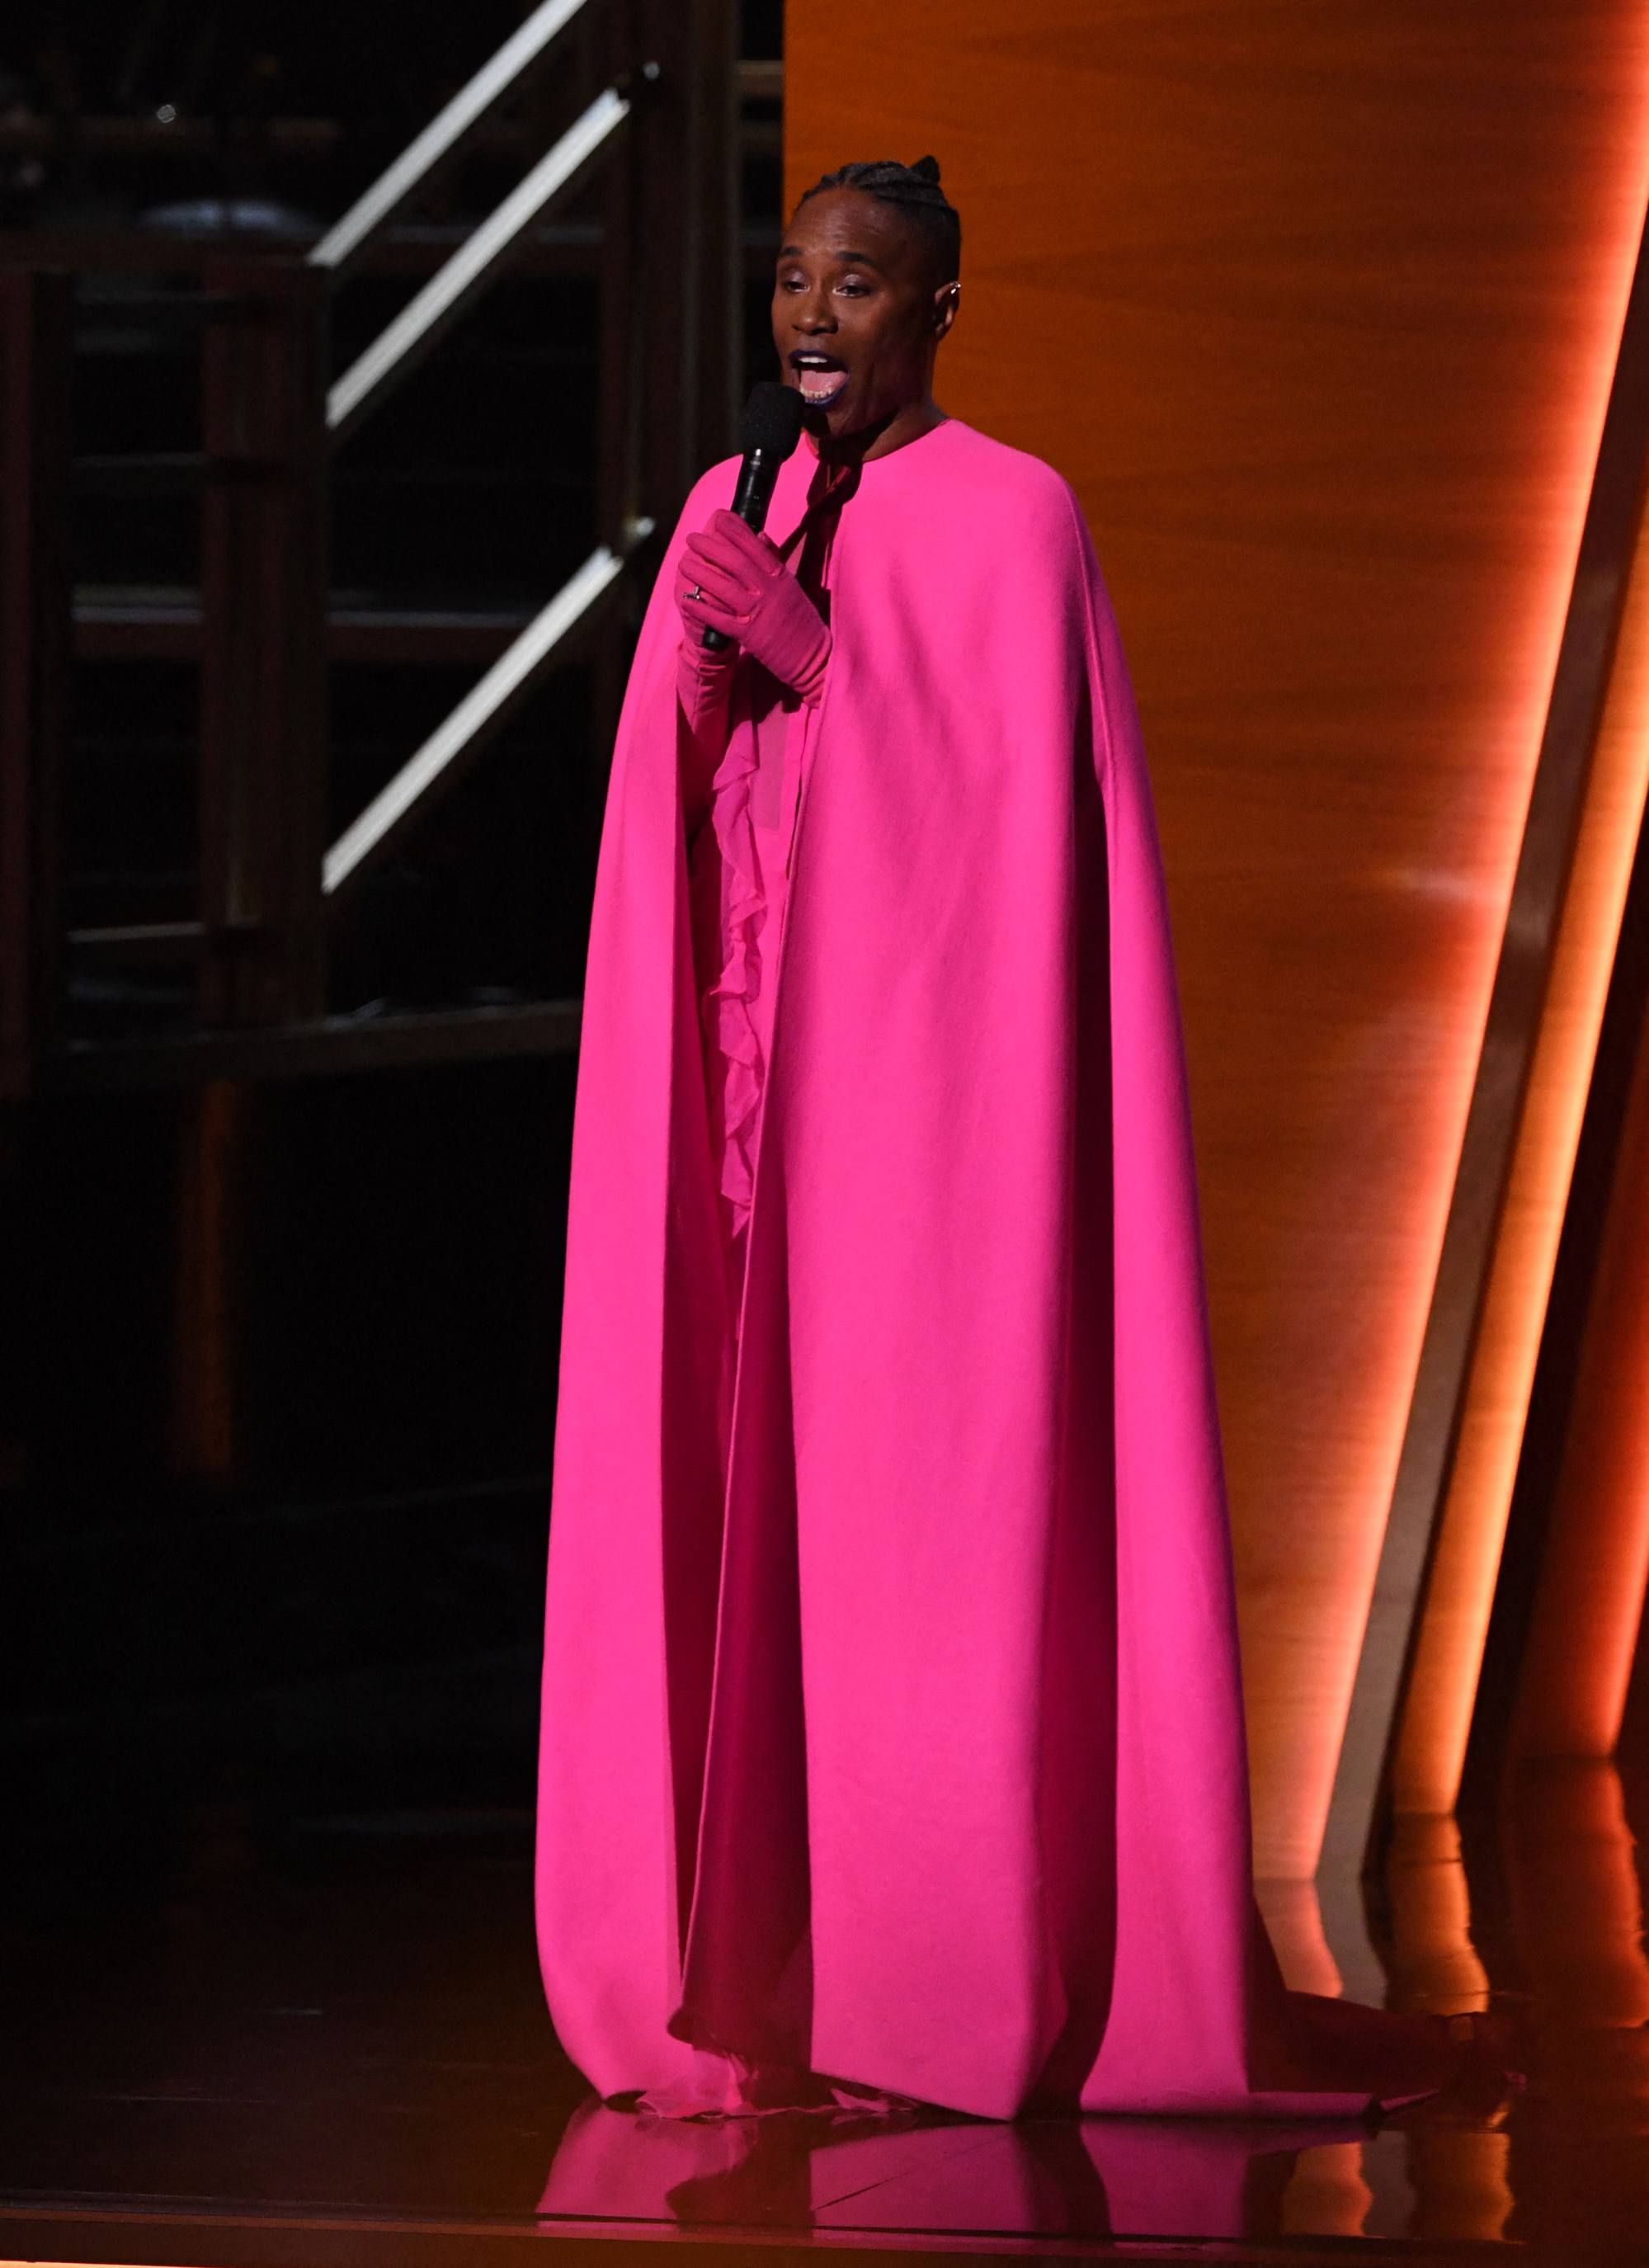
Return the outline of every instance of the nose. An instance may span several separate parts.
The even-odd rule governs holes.
[[[795,328],[807,335],[835,328],[835,318],[828,297],[819,288],[806,292],[792,301],[792,322]]]

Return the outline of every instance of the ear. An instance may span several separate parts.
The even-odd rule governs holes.
[[[953,280],[939,287],[934,293],[933,334],[936,343],[946,335],[958,312],[961,288],[958,281]]]

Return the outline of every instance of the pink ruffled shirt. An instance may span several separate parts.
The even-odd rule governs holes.
[[[771,1044],[775,982],[812,706],[735,648],[712,656],[682,640],[677,683],[688,734],[684,785],[691,913],[712,1151],[718,1172],[733,1313],[738,1316],[757,1130]],[[811,597],[828,619],[828,568],[839,510],[838,481],[828,494],[815,474],[808,509],[793,528],[769,530]]]

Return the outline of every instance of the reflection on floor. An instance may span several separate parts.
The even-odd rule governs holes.
[[[1614,1769],[1573,1764],[1529,1773],[1493,1832],[1462,1848],[1451,1822],[1418,1822],[1402,1839],[1374,1945],[1360,1896],[1268,1889],[1266,1911],[1292,1982],[1409,2007],[1494,2007],[1514,2020],[1526,2091],[1422,2104],[1379,2125],[1111,2119],[991,2122],[842,2110],[719,2122],[655,2121],[594,2100],[556,2050],[542,2014],[532,1945],[527,1822],[511,1815],[298,1822],[263,1834],[231,1809],[208,1820],[159,1908],[134,1914],[113,1889],[101,1916],[11,1933],[0,2076],[0,2257],[236,2264],[440,2262],[559,2241],[619,2268],[614,2249],[668,2235],[716,2240],[718,2255],[783,2241],[846,2243],[885,2256],[1010,2250],[1123,2253],[1131,2239],[1217,2246],[1218,2259],[1313,2261],[1375,2250],[1420,2261],[1518,2243],[1562,2261],[1649,2260],[1649,2004],[1639,1853]]]

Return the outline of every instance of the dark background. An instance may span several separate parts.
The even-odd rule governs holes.
[[[526,1818],[530,1811],[573,1055],[566,1054],[286,1079],[256,1086],[241,1129],[254,1200],[238,1233],[239,1359],[247,1380],[232,1472],[184,1469],[176,1447],[191,1098],[180,1088],[48,1094],[0,1110],[0,1481],[7,1623],[0,1738],[18,1859],[0,1872],[0,1918],[29,1932],[165,1898],[188,1846],[181,1823],[229,1808],[244,1837],[279,1839],[306,1816]],[[0,31],[0,228],[185,238],[235,214],[247,232],[303,236],[333,219],[522,17],[510,0],[411,0],[394,11],[259,4],[230,10],[103,4],[13,7]],[[593,281],[526,270],[497,287],[340,459],[332,516],[334,602],[508,612],[541,601],[590,549],[593,520]],[[578,997],[607,755],[585,665],[557,672],[362,891],[332,954],[328,1011],[360,1014]],[[70,924],[180,920],[194,902],[194,668],[184,660],[79,660],[72,670],[63,880]],[[186,449],[198,421],[196,341],[129,318],[134,274],[114,266],[81,275],[71,417],[77,460]],[[347,821],[476,677],[474,663],[335,663],[329,690],[332,819]],[[95,474],[77,482],[70,537],[81,598],[181,590],[195,575],[192,501]],[[188,972],[73,970],[61,1008],[67,1039],[97,1044],[182,1028],[192,1011]],[[743,167],[748,377],[769,373],[764,257],[778,220],[777,102],[753,118]],[[532,110],[513,114],[404,225],[454,239],[519,176]],[[342,299],[335,344],[340,366],[407,294],[401,277],[366,275]],[[778,55],[780,4],[744,8],[744,55]]]

